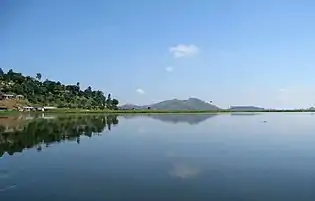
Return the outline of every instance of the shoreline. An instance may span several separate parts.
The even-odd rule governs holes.
[[[0,114],[13,114],[34,113],[38,113],[36,114],[43,113],[76,113],[81,114],[79,113],[85,114],[83,113],[94,114],[211,114],[232,113],[284,113],[305,112],[315,112],[315,110],[245,110],[241,111],[221,110],[210,110],[212,111],[206,110],[95,110],[73,109],[53,109],[55,110],[39,111],[0,111]]]

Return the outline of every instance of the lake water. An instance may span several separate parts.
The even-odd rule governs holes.
[[[264,113],[266,114],[178,115],[122,116],[85,115],[77,116],[16,116],[0,117],[0,201],[42,200],[49,201],[140,201],[144,200],[153,201],[263,201],[315,201],[315,116],[310,113]]]

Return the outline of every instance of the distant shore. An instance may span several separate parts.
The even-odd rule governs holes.
[[[44,111],[47,113],[109,113],[126,114],[130,114],[128,113],[135,114],[139,114],[146,113],[144,114],[167,113],[181,113],[186,114],[184,113],[190,114],[207,113],[211,114],[216,113],[229,113],[250,112],[259,112],[263,113],[272,112],[315,112],[315,110],[311,110],[307,109],[303,110],[302,109],[298,110],[297,109],[287,110],[241,110],[237,111],[229,110],[96,110],[76,109],[65,109],[61,108],[59,109]]]
[[[184,114],[209,114],[230,113],[254,113],[252,112],[259,113],[264,113],[277,112],[275,113],[284,112],[315,112],[315,110],[307,110],[309,109],[301,110],[268,110],[242,110],[238,111],[226,110],[98,110],[76,109],[70,109],[60,108],[58,109],[48,110],[43,112],[39,111],[20,112],[18,111],[0,111],[0,114],[28,113],[87,113],[94,114],[92,113],[99,114],[179,114],[177,113]]]

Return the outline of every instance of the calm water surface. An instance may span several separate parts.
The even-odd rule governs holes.
[[[270,113],[266,114],[178,115],[124,116],[42,116],[34,117],[20,116],[0,117],[0,201],[40,200],[53,201],[79,201],[83,200],[104,201],[137,201],[141,200],[160,201],[171,200],[188,201],[245,201],[250,200],[283,201],[315,201],[315,115],[308,113]]]

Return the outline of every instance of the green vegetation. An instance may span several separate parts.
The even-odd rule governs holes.
[[[58,81],[46,80],[42,81],[42,75],[39,73],[37,73],[35,78],[29,76],[25,76],[20,73],[15,73],[12,69],[5,73],[0,67],[0,93],[19,95],[23,95],[28,101],[31,105],[48,106],[55,106],[59,108],[75,108],[94,109],[98,109],[105,110],[103,109],[113,110],[117,109],[119,102],[117,99],[111,97],[111,94],[105,95],[102,91],[98,90],[93,90],[90,86],[84,90],[81,90],[79,81],[74,85],[67,85],[63,84]]]

